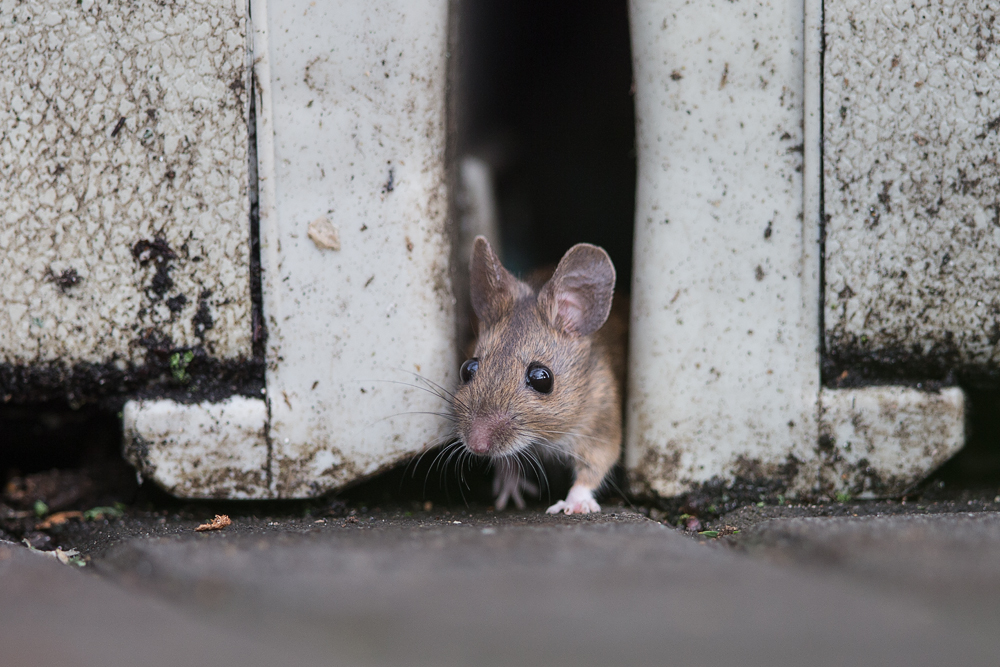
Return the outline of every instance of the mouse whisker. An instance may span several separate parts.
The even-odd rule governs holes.
[[[452,449],[448,456],[443,463],[440,469],[439,482],[441,485],[446,487],[446,475],[449,467],[456,454],[460,453],[461,449],[457,447]]]
[[[431,462],[426,473],[423,488],[423,495],[426,496],[426,490],[430,475],[436,466],[439,459],[446,453],[460,445],[460,441],[456,440],[446,445],[440,449]]]
[[[446,395],[449,399],[453,400],[456,398],[454,393],[450,391],[443,386],[416,372],[405,369],[399,368],[395,369],[413,376],[418,380],[426,384],[430,389],[424,387],[420,387],[444,399]]]
[[[369,426],[400,416],[415,415],[430,415],[442,418],[452,422],[458,421],[454,414],[431,411],[405,411],[391,414],[370,423]]]
[[[420,463],[426,454],[447,441],[455,437],[450,434],[437,438],[430,442],[425,444],[420,453],[417,457],[411,458],[404,470],[404,479],[406,471],[413,467],[413,471],[411,475],[411,479],[415,479],[415,475]]]
[[[577,432],[561,431],[557,431],[549,429],[543,429],[548,433],[556,434],[561,435],[567,435],[576,437],[585,438],[596,440],[601,440],[601,438],[595,436],[591,436],[586,434]]]
[[[468,502],[464,493],[464,476],[462,468],[462,463],[466,451],[463,447],[459,452],[458,457],[455,462],[457,478],[458,478],[458,484],[460,495],[464,504],[468,507]]]
[[[536,444],[563,456],[572,458],[587,468],[593,468],[592,464],[571,450],[557,447],[547,440],[539,439]],[[602,481],[598,489],[606,485],[615,491],[627,500],[628,496],[620,486],[615,481],[612,475],[607,475]]]
[[[536,473],[538,482],[538,494],[540,498],[542,488],[548,489],[549,487],[547,475],[543,464],[538,457],[534,448],[524,449],[524,455]]]
[[[453,400],[455,399],[455,394],[447,389],[441,385],[417,373],[410,371],[409,372],[413,375],[420,380],[432,387],[445,394]]]
[[[378,382],[398,385],[420,390],[430,394],[449,404],[454,400],[453,396],[442,393],[420,385],[401,381],[379,379],[381,380],[373,380],[373,382]]]
[[[587,463],[580,455],[568,448],[561,447],[544,438],[540,438],[536,440],[535,444],[552,453],[560,459],[571,458],[587,465]]]
[[[542,481],[547,498],[548,504],[552,505],[552,487],[549,482],[544,462],[540,459],[538,450],[532,449],[533,455],[538,460],[538,464],[542,473]],[[541,498],[541,487],[539,493],[539,498]]]

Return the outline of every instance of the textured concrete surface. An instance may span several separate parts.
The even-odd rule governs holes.
[[[181,498],[207,498],[248,499],[269,497],[270,465],[270,448],[266,438],[267,408],[264,400],[233,396],[223,401],[182,404],[169,400],[130,401],[124,406],[122,419],[124,455],[142,477],[153,480],[169,493]]]
[[[815,450],[819,473],[815,492],[831,498],[844,493],[854,498],[895,497],[903,495],[965,446],[966,440],[964,392],[956,386],[937,391],[923,391],[907,387],[882,386],[853,389],[823,389],[820,394],[820,440]]]
[[[204,346],[211,355],[224,358],[248,357],[251,353],[247,141],[248,86],[246,6],[241,0],[184,3],[2,0],[0,14],[0,248],[0,362],[23,364],[45,362],[142,363],[146,351],[141,340],[173,341],[165,347]]]
[[[447,387],[456,381],[454,302],[449,275],[451,245],[446,228],[445,132],[448,4],[445,0],[409,2],[404,10],[392,2],[254,2],[255,64],[259,97],[258,118],[264,311],[268,326],[267,381],[273,496],[284,498],[316,496],[397,463],[446,435],[450,422],[436,415],[447,407],[443,393],[416,378],[422,376]],[[308,236],[308,226],[323,218],[322,226],[338,230],[339,250],[318,247]]]
[[[662,2],[635,1],[631,3],[638,165],[631,323],[627,463],[637,487],[672,497],[714,477],[728,479],[748,474],[748,466],[775,476],[793,459],[806,460],[817,443],[818,345],[818,244],[811,227],[803,221],[803,6],[792,3]],[[803,476],[796,484],[809,489],[813,482]]]
[[[1000,271],[996,259],[1000,245],[1000,208],[996,197],[1000,175],[995,157],[1000,146],[1000,99],[996,94],[1000,73],[995,2],[930,0],[876,4],[858,0],[825,1],[824,152],[826,236],[825,336],[831,353],[849,358],[877,352],[905,359],[908,355],[995,366],[1000,360]]]
[[[540,514],[402,513],[296,522],[240,519],[223,532],[111,541],[82,569],[28,560],[24,550],[0,562],[1,646],[24,655],[33,648],[78,664],[124,664],[117,656],[148,650],[156,661],[204,650],[202,664],[259,664],[279,651],[284,665],[321,659],[338,664],[635,665],[897,665],[990,664],[1000,650],[993,599],[1000,574],[994,552],[1000,549],[997,514],[833,520],[776,520],[748,528],[737,546],[762,556],[756,559],[723,547],[722,541],[702,542],[627,511],[587,517],[550,517]]]

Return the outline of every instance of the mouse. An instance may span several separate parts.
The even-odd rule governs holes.
[[[605,326],[612,309],[616,276],[614,266],[605,249],[582,242],[567,250],[549,279],[536,288],[507,271],[484,236],[474,240],[471,259],[469,293],[479,326],[472,356],[462,363],[452,405],[458,439],[471,454],[489,458],[494,464],[494,507],[502,511],[511,500],[520,510],[525,508],[524,494],[538,494],[538,488],[522,474],[523,466],[544,459],[564,462],[572,468],[573,482],[566,498],[548,507],[547,513],[582,514],[601,511],[595,496],[607,481],[610,471],[619,459],[622,440],[621,382],[617,374],[614,349]]]

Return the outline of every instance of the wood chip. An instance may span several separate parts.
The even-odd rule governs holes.
[[[65,511],[52,514],[43,521],[35,525],[35,529],[40,530],[45,530],[65,523],[71,519],[78,519],[83,520],[83,513],[79,511]]]
[[[216,515],[214,519],[210,522],[205,524],[199,525],[195,530],[199,532],[213,530],[220,530],[228,526],[232,523],[228,515]]]

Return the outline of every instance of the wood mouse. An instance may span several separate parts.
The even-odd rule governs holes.
[[[469,452],[492,459],[496,467],[494,482],[495,506],[501,511],[510,499],[520,508],[524,508],[523,492],[536,493],[537,489],[520,474],[523,463],[539,464],[539,457],[566,460],[573,468],[574,482],[566,498],[548,508],[547,513],[587,513],[601,510],[594,496],[619,458],[622,438],[620,378],[615,376],[619,363],[605,325],[611,311],[616,277],[613,264],[603,248],[579,243],[566,252],[549,280],[537,291],[505,269],[484,236],[475,239],[470,267],[470,297],[480,324],[473,357],[461,364],[461,383],[452,400],[458,437]]]

